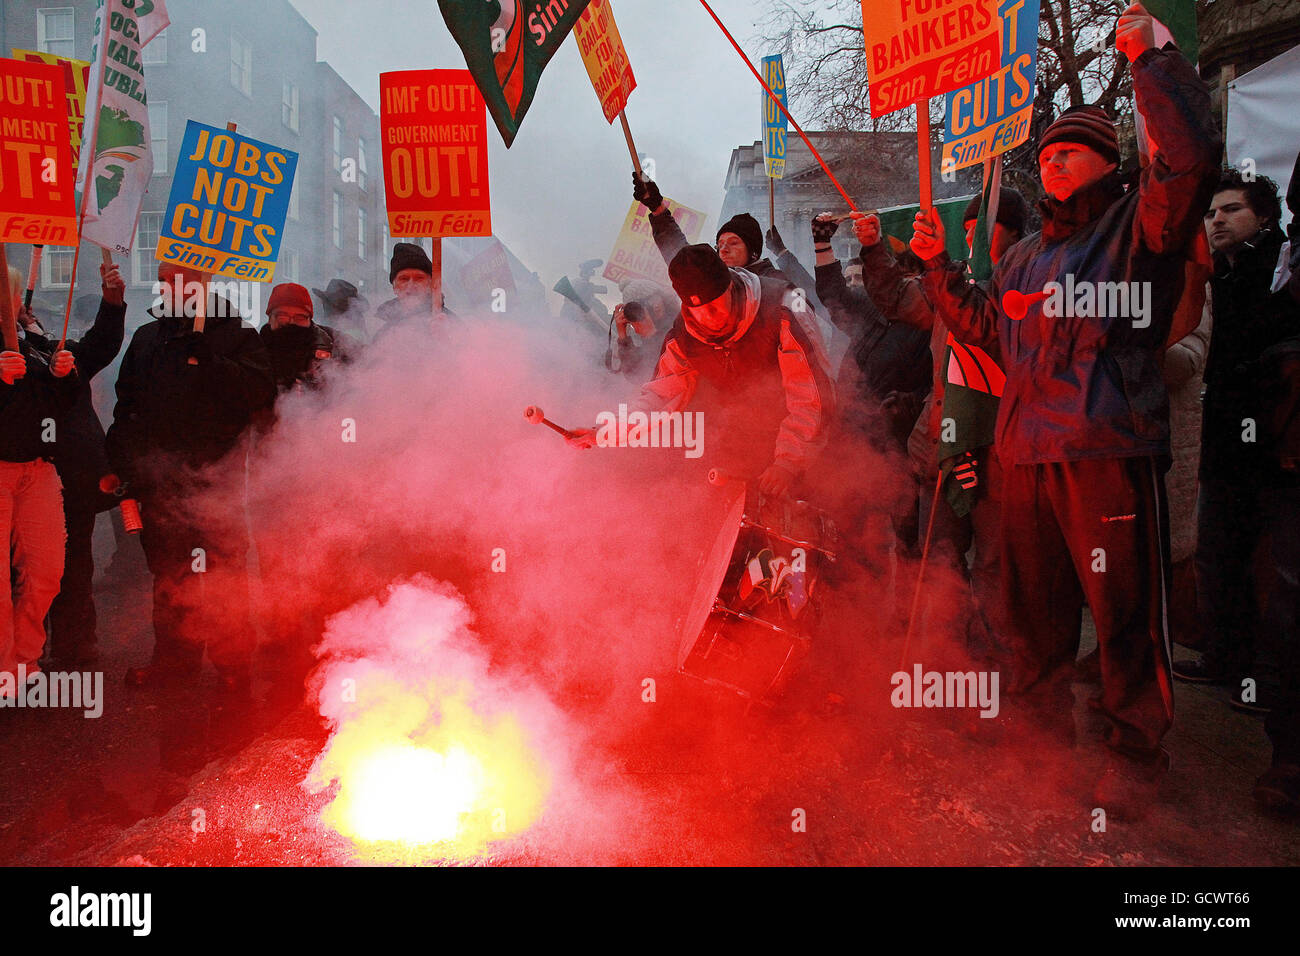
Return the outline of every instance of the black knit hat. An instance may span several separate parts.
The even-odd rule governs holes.
[[[1059,142],[1077,143],[1089,147],[1111,162],[1118,164],[1120,160],[1118,138],[1114,122],[1102,108],[1094,105],[1069,107],[1050,125],[1037,146],[1039,155],[1049,145]]]
[[[762,231],[759,223],[753,216],[747,213],[742,213],[735,216],[720,227],[715,238],[719,238],[723,233],[731,233],[737,235],[747,247],[751,263],[762,255],[763,245]]]
[[[416,269],[432,276],[433,268],[430,258],[420,246],[410,243],[400,242],[394,245],[390,267],[390,284],[394,282],[398,273],[407,269]]]
[[[1028,214],[1026,203],[1021,193],[1011,188],[1004,187],[999,190],[999,198],[996,222],[1007,228],[1023,234]],[[982,195],[976,195],[969,202],[963,214],[963,223],[973,220],[978,217]]]
[[[713,248],[706,244],[687,245],[677,253],[669,265],[669,275],[674,289],[685,306],[699,306],[713,301],[726,292],[731,282],[730,271]]]

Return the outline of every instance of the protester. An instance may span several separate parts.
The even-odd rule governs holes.
[[[857,541],[856,556],[877,572],[883,572],[885,556],[876,551],[891,538],[897,552],[910,557],[917,553],[917,495],[905,457],[905,440],[914,425],[930,386],[929,336],[905,324],[888,321],[865,289],[849,289],[829,242],[840,224],[821,216],[812,221],[817,291],[834,325],[850,339],[836,377],[841,411],[832,443],[839,453],[827,460],[825,479],[832,508],[847,533]],[[861,462],[869,457],[880,461],[879,468],[862,469]],[[884,534],[876,526],[879,519],[891,526]]]
[[[60,669],[72,669],[97,660],[97,618],[91,585],[95,570],[92,539],[98,513],[112,507],[115,501],[100,490],[100,480],[110,472],[105,446],[105,431],[93,404],[92,379],[115,360],[123,345],[126,308],[124,299],[125,283],[117,265],[101,266],[102,292],[94,322],[78,341],[69,340],[66,347],[74,356],[79,374],[75,403],[58,430],[53,450],[53,461],[62,483],[65,524],[67,533],[63,574],[59,593],[49,611],[51,664]],[[28,326],[28,342],[50,357],[58,345],[57,339],[43,335]]]
[[[315,322],[313,302],[306,288],[291,282],[274,286],[266,307],[268,323],[260,329],[260,336],[267,350],[278,390],[282,392],[298,386],[311,387],[318,385],[323,365],[333,362],[346,362],[356,350],[355,342],[341,332]]]
[[[1281,205],[1276,184],[1266,176],[1245,177],[1235,169],[1222,175],[1204,220],[1215,262],[1211,299],[1214,318],[1207,369],[1200,465],[1199,523],[1196,556],[1198,595],[1207,627],[1205,654],[1174,665],[1174,674],[1184,681],[1230,685],[1234,706],[1265,711],[1278,690],[1276,665],[1257,643],[1257,634],[1285,642],[1288,637],[1269,628],[1266,618],[1274,616],[1258,601],[1259,592],[1295,612],[1298,566],[1270,566],[1262,582],[1255,573],[1255,554],[1271,528],[1293,527],[1300,514],[1300,476],[1283,466],[1268,428],[1287,389],[1264,355],[1300,333],[1300,276],[1293,274],[1286,288],[1271,291],[1283,237],[1280,227]],[[1243,679],[1254,681],[1243,700]],[[1295,633],[1295,617],[1282,627]]]
[[[789,283],[789,278],[762,256],[763,248],[762,230],[757,220],[749,213],[740,213],[729,220],[718,229],[716,236],[716,252],[728,268],[742,268],[759,277],[779,279]],[[670,263],[682,248],[689,243],[669,210],[655,182],[634,173],[633,178],[634,185],[633,198],[648,208],[653,237],[666,263]]]
[[[834,397],[821,342],[792,309],[793,294],[787,282],[759,278],[743,269],[727,267],[717,252],[705,244],[685,246],[668,265],[672,285],[684,306],[668,336],[653,379],[643,388],[644,403],[658,410],[703,412],[709,462],[731,476],[755,481],[763,494],[788,495],[821,452],[834,411]],[[583,428],[572,442],[586,448],[595,445],[596,430]]]
[[[149,665],[128,669],[126,681],[131,687],[197,677],[206,647],[224,690],[241,694],[248,689],[254,639],[248,610],[247,553],[249,545],[244,508],[246,430],[256,416],[271,405],[276,391],[269,357],[258,333],[242,321],[236,306],[206,290],[203,275],[164,261],[157,272],[163,295],[148,312],[152,320],[135,331],[120,368],[114,419],[107,436],[109,458],[117,475],[140,503],[144,525],[141,537],[153,583],[154,650]],[[204,330],[193,329],[197,306],[206,297]],[[186,294],[179,303],[173,293],[179,276]]]
[[[615,308],[612,320],[617,330],[617,371],[627,377],[642,381],[652,372],[680,304],[671,291],[649,280],[631,279],[619,284],[623,302]]]
[[[20,676],[37,673],[46,638],[44,619],[57,593],[64,566],[65,531],[60,481],[52,459],[55,453],[50,430],[56,435],[76,401],[81,384],[73,353],[66,349],[56,350],[48,362],[39,348],[25,338],[18,341],[18,349],[0,351],[0,477],[0,535],[8,544],[0,553],[0,696],[16,697]],[[24,282],[20,272],[10,266],[6,279],[15,317],[21,312]]]
[[[351,282],[340,278],[332,278],[324,290],[313,288],[311,292],[321,300],[323,318],[331,321],[332,326],[359,341],[367,341],[366,315],[369,309],[368,301]]]
[[[1117,818],[1142,816],[1154,799],[1169,757],[1159,744],[1172,722],[1167,615],[1169,535],[1162,477],[1169,455],[1168,399],[1159,361],[1172,324],[1177,297],[1150,292],[1182,287],[1185,255],[1213,189],[1221,147],[1206,86],[1174,46],[1155,48],[1152,18],[1136,3],[1119,17],[1115,43],[1131,64],[1135,102],[1161,149],[1127,193],[1116,170],[1120,159],[1114,122],[1098,107],[1074,107],[1063,112],[1036,144],[1044,189],[1042,230],[1005,253],[985,292],[945,255],[942,222],[933,209],[918,213],[912,247],[925,263],[925,291],[958,341],[982,347],[1000,346],[1007,379],[997,421],[997,450],[1004,472],[1001,542],[1002,596],[1015,654],[1009,689],[1022,709],[1059,728],[1073,709],[1068,676],[1079,646],[1079,611],[1086,597],[1096,626],[1102,661],[1101,713],[1108,720],[1111,757],[1094,793],[1095,803]],[[1053,299],[1026,302],[1022,320],[1001,309],[1006,293],[1036,294],[1066,280],[1094,291],[1092,307],[1061,307],[1062,286]],[[1097,308],[1102,283],[1125,283],[1129,309]]]
[[[394,246],[390,262],[390,280],[395,296],[381,305],[375,313],[384,323],[373,339],[377,342],[396,329],[409,327],[414,322],[433,322],[435,314],[433,304],[436,294],[440,312],[444,317],[451,314],[445,307],[440,277],[435,275],[432,261],[422,247],[414,243],[398,242]]]
[[[967,348],[961,353],[958,369],[972,369],[966,387],[979,393],[956,392],[966,401],[945,405],[950,374],[948,331],[925,297],[920,279],[908,276],[882,238],[878,216],[855,217],[854,232],[862,246],[860,261],[867,292],[889,319],[928,333],[933,379],[907,443],[918,498],[919,526],[922,537],[930,529],[931,555],[968,580],[974,603],[955,617],[967,647],[978,654],[990,653],[997,609],[998,549],[997,531],[1000,519],[1001,468],[991,444],[992,434],[966,440],[966,436],[983,430],[979,420],[997,406],[991,383],[1002,374],[993,355]],[[1001,188],[997,194],[996,217],[989,235],[989,258],[995,266],[1023,234],[1028,211],[1022,195],[1013,189]],[[970,446],[951,469],[939,494],[933,493],[941,470],[939,448],[949,422],[947,443]],[[982,197],[975,196],[962,215],[968,247],[973,248]],[[819,267],[832,276],[837,263],[828,252]],[[974,563],[968,568],[965,555],[974,547]],[[930,505],[936,506],[931,526]]]

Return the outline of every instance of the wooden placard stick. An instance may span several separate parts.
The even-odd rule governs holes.
[[[630,129],[624,110],[619,112],[619,116],[636,175],[640,179],[644,179],[644,175]]]
[[[3,350],[8,351],[19,351],[19,346],[17,331],[17,319],[13,307],[13,300],[8,271],[8,262],[4,244],[0,242],[0,277],[3,277],[3,294],[0,298],[0,336],[3,340]]]

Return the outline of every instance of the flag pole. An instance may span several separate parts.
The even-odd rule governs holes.
[[[28,283],[24,298],[24,308],[30,310],[35,288],[38,280],[44,245],[33,245],[29,269]]]
[[[638,153],[635,147],[629,125],[625,114],[625,110],[619,112],[619,116],[636,175],[640,179],[644,178],[643,172]]]
[[[832,172],[809,138],[759,73],[750,62],[739,45],[706,0],[700,0],[703,6],[730,42],[733,47],[773,101],[786,117],[790,124],[795,128],[836,188],[854,212],[859,210]]]
[[[5,351],[19,351],[19,346],[17,334],[16,316],[13,311],[13,299],[9,281],[7,256],[4,243],[0,243],[0,276],[3,276],[3,294],[0,298],[0,336],[3,340],[3,347]]]

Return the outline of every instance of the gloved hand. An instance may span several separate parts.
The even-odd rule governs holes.
[[[571,447],[582,449],[588,449],[596,446],[596,442],[597,430],[588,428],[580,428],[572,431],[572,436],[565,439],[567,444]]]
[[[0,381],[7,385],[12,385],[26,374],[26,360],[18,351],[2,351],[0,355]]]
[[[649,211],[653,213],[663,205],[663,198],[656,183],[649,179],[643,179],[634,172],[633,177],[634,186],[633,199],[646,206]]]
[[[65,349],[54,352],[50,366],[52,375],[57,378],[64,378],[72,372],[75,366],[75,356],[69,351]]]
[[[782,465],[775,462],[766,468],[758,478],[758,488],[764,495],[784,496],[788,494],[793,486],[796,476],[788,469]]]
[[[830,218],[830,213],[824,213],[812,219],[811,224],[812,235],[814,244],[828,244],[838,230],[840,223]]]
[[[209,337],[201,332],[191,331],[179,336],[176,340],[181,351],[186,357],[196,359],[199,364],[205,364],[213,359],[213,354]]]
[[[784,243],[780,234],[775,225],[770,226],[765,235],[766,246],[774,255],[779,256],[786,252],[787,248]]]

